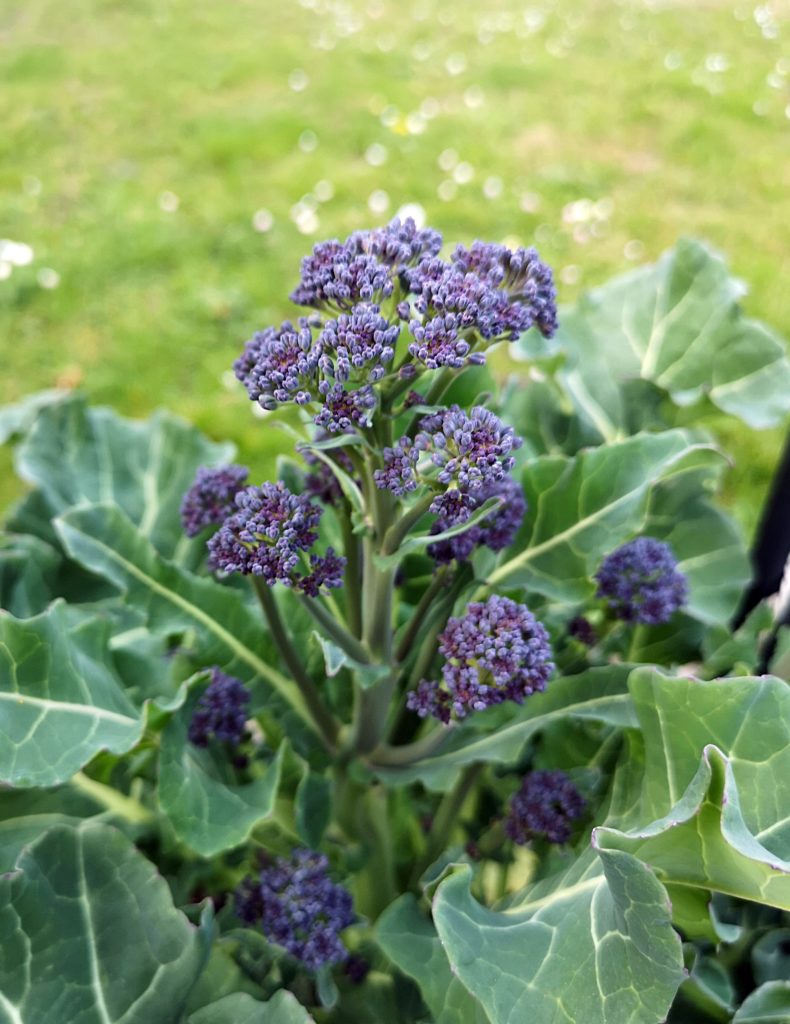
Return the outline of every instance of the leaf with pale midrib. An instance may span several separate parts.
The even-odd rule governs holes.
[[[243,992],[227,996],[197,1011],[189,1016],[187,1024],[311,1024],[313,1019],[306,1010],[290,992],[281,990],[264,1003]]]
[[[584,295],[575,306],[563,309],[554,345],[568,354],[568,362],[560,377],[578,409],[607,441],[616,438],[627,428],[628,411],[622,384],[633,377],[650,382],[665,390],[679,406],[686,406],[706,396],[723,411],[738,416],[753,428],[777,424],[790,407],[790,366],[783,341],[765,326],[744,316],[737,302],[745,291],[742,284],[730,276],[723,259],[702,243],[685,239],[654,264],[621,276]]]
[[[529,512],[514,548],[518,553],[503,559],[488,576],[487,586],[520,585],[559,601],[576,602],[590,599],[594,593],[592,578],[604,554],[640,532],[646,521],[651,490],[658,482],[695,467],[713,467],[723,459],[710,445],[700,443],[690,434],[679,429],[657,434],[639,434],[618,443],[599,448],[585,449],[573,458],[552,455],[536,459],[524,469],[523,482]]]
[[[687,888],[691,897],[711,889],[790,910],[790,784],[790,687],[771,677],[702,681],[670,677],[644,667],[633,672],[630,683],[645,745],[644,774],[636,743],[616,774],[621,790],[630,776],[630,797],[615,795],[606,825],[593,830],[593,848],[574,861],[565,874],[541,879],[496,911],[483,908],[470,896],[468,870],[457,870],[438,887],[433,918],[456,975],[483,1004],[493,1024],[515,1024],[525,1013],[537,1024],[584,1020],[590,1024],[656,1024],[664,1017],[679,979],[669,924],[671,909],[664,885]],[[685,906],[680,920],[699,916],[699,907]]]
[[[179,511],[182,497],[193,481],[197,468],[227,462],[233,457],[233,445],[208,442],[194,427],[169,413],[157,412],[146,422],[123,419],[110,409],[89,407],[81,396],[43,407],[16,453],[17,471],[22,478],[40,489],[53,516],[85,502],[115,502],[161,553],[179,562],[193,559],[196,551],[202,552],[204,539],[188,540],[181,527]]]
[[[110,621],[80,609],[57,602],[41,615],[24,621],[0,614],[0,780],[16,786],[52,786],[69,778],[101,750],[124,754],[138,742],[143,728],[142,713],[127,697],[109,659]]]
[[[171,636],[188,631],[193,638],[190,653],[198,667],[217,665],[224,671],[250,683],[253,689],[253,711],[269,708],[276,713],[282,725],[296,736],[302,735],[310,718],[295,683],[278,671],[272,643],[265,631],[261,618],[252,611],[239,592],[208,577],[198,577],[162,558],[117,506],[98,504],[73,509],[55,520],[55,526],[69,555],[85,567],[105,578],[125,594],[129,604],[145,615],[148,628],[154,632]]]
[[[580,674],[549,681],[546,691],[529,696],[522,706],[500,707],[489,712],[478,712],[475,717],[448,735],[447,744],[436,753],[407,766],[396,768],[376,767],[377,774],[390,784],[397,785],[419,781],[430,789],[445,791],[452,785],[464,766],[478,762],[510,764],[517,760],[531,737],[551,723],[564,718],[597,721],[619,726],[634,726],[636,721],[627,684],[630,670],[627,666],[614,665],[604,668],[596,668]],[[487,714],[497,717],[503,712],[511,717],[493,723],[491,718],[485,723]]]
[[[0,1020],[3,1024],[169,1024],[179,1021],[187,996],[202,969],[208,950],[208,926],[198,931],[173,905],[166,882],[120,831],[92,822],[77,828],[55,826],[20,854],[15,872],[0,878]]]
[[[423,997],[433,1017],[434,1024],[488,1024],[488,1020],[479,1004],[453,975],[435,929],[428,918],[420,911],[415,897],[407,892],[389,906],[376,923],[376,938],[383,951],[396,966],[418,983]]]
[[[255,825],[272,814],[279,784],[286,744],[281,744],[276,755],[260,776],[247,783],[238,783],[221,778],[217,763],[218,758],[229,762],[228,754],[221,750],[205,750],[195,747],[188,739],[188,725],[200,694],[193,691],[178,714],[171,717],[162,734],[160,746],[158,800],[161,808],[167,814],[176,833],[192,850],[207,858],[240,845],[248,838]],[[223,766],[226,772],[233,772],[230,762]]]

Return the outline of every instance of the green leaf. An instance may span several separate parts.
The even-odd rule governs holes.
[[[391,784],[404,784],[419,781],[430,789],[445,791],[451,786],[464,766],[477,762],[512,763],[517,760],[531,737],[551,723],[564,718],[586,719],[621,726],[634,726],[636,722],[628,689],[629,667],[620,665],[612,665],[605,668],[595,668],[579,674],[550,681],[545,692],[532,694],[522,706],[512,705],[477,713],[474,720],[459,727],[437,727],[446,730],[447,739],[439,752],[403,767],[375,766],[376,774]]]
[[[790,689],[783,681],[770,677],[743,677],[705,682],[686,678],[672,678],[650,668],[635,669],[629,682],[645,741],[646,770],[640,810],[642,821],[653,819],[651,824],[623,831],[611,828],[597,829],[595,839],[600,848],[625,850],[647,861],[667,885],[685,887],[691,899],[701,900],[703,891],[713,890],[787,909],[790,905],[790,771]],[[678,924],[690,916],[686,906]]]
[[[749,995],[734,1016],[732,1024],[786,1024],[790,1019],[790,981],[773,981],[765,984]]]
[[[244,993],[237,993],[226,996],[190,1015],[187,1024],[312,1024],[313,1019],[293,995],[289,991],[281,990],[265,1003],[259,1001]]]
[[[761,845],[749,831],[741,812],[740,797],[730,762],[718,748],[712,744],[705,747],[699,769],[689,786],[666,816],[645,827],[624,832],[608,828],[595,829],[593,841],[599,850],[622,850],[651,865],[660,880],[679,886],[712,890],[790,910],[790,864]]]
[[[642,802],[642,821],[668,816],[697,775],[705,748],[713,743],[726,757],[739,795],[744,824],[758,843],[766,845],[776,857],[790,859],[790,689],[784,681],[769,676],[708,680],[671,676],[646,667],[634,670],[629,683],[646,746],[646,771]]]
[[[14,872],[0,879],[0,934],[4,935],[0,964],[0,1021],[7,1024],[128,1024],[141,1020],[149,1024],[171,1024],[179,1019],[184,1003],[202,968],[207,953],[208,925],[198,932],[174,906],[165,880],[119,831],[90,822],[78,828],[55,826],[22,852]]]
[[[487,586],[518,584],[560,601],[577,602],[589,599],[595,592],[591,579],[604,554],[639,532],[646,522],[651,489],[659,482],[698,466],[708,466],[721,460],[721,456],[707,444],[700,443],[684,430],[673,430],[658,434],[643,434],[603,447],[583,450],[576,457],[544,456],[527,465],[523,479],[529,509],[516,554],[496,567],[488,576]]]
[[[0,790],[0,875],[12,871],[23,848],[31,844],[50,828],[56,825],[71,825],[76,827],[83,820],[95,816],[105,809],[72,786],[62,786],[56,788],[36,791],[7,788]]]
[[[470,894],[471,868],[457,868],[440,884],[433,902],[434,921],[454,974],[482,1004],[492,1024],[559,1024],[657,1024],[664,1019],[682,978],[681,945],[670,924],[670,909],[665,890],[646,866],[628,854],[606,851],[598,864],[592,853],[579,859],[565,875],[530,887],[519,902],[499,913],[481,906]]]
[[[431,1013],[435,1024],[488,1024],[488,1019],[479,1004],[453,975],[435,928],[420,910],[416,898],[411,894],[405,894],[397,899],[379,918],[376,927],[376,938],[380,946],[392,963],[416,982]]]
[[[284,726],[294,729],[293,715],[288,715],[288,707],[298,715],[302,725],[312,722],[295,683],[272,666],[277,657],[261,622],[239,592],[208,577],[197,577],[162,558],[116,506],[94,505],[72,510],[55,520],[56,528],[69,555],[90,570],[104,577],[125,594],[130,605],[144,613],[148,628],[155,632],[170,635],[188,632],[193,638],[190,653],[197,667],[217,665],[224,671],[252,683],[254,708],[269,707],[285,713]]]
[[[56,576],[62,558],[52,546],[32,535],[20,535],[6,534],[0,536],[0,608],[19,618],[30,617],[43,611],[52,599]]]
[[[329,779],[305,768],[304,774],[298,785],[295,796],[295,820],[298,835],[306,844],[314,849],[318,847],[331,818],[331,785]]]
[[[195,550],[202,550],[202,539],[187,539],[181,527],[179,512],[182,497],[192,483],[198,466],[225,463],[233,456],[233,446],[210,443],[192,425],[161,411],[145,422],[125,420],[109,409],[87,407],[85,399],[76,397],[42,408],[30,432],[16,451],[18,475],[41,490],[54,516],[80,503],[113,502],[119,506],[147,539],[166,557],[181,561],[194,557]]]
[[[784,980],[790,978],[790,928],[776,928],[759,938],[751,950],[752,967],[755,979],[758,984],[774,980]]]
[[[668,393],[677,405],[686,406],[705,396],[725,412],[738,416],[753,428],[778,424],[790,407],[790,366],[783,341],[765,326],[744,316],[737,302],[745,292],[742,284],[730,276],[723,260],[702,243],[685,239],[653,265],[628,273],[583,296],[573,308],[563,310],[555,343],[567,353],[568,361],[560,376],[579,410],[607,441],[623,435],[628,420],[621,383],[634,378],[651,382]]]
[[[258,778],[244,784],[238,784],[233,779],[231,766],[224,751],[198,748],[188,740],[188,725],[200,695],[194,688],[183,707],[171,717],[162,734],[160,747],[158,801],[161,808],[168,816],[178,837],[201,856],[210,857],[240,845],[247,840],[256,824],[272,815],[279,785],[286,744],[280,746],[275,757]]]
[[[0,614],[0,779],[15,786],[53,786],[69,778],[102,749],[118,754],[128,752],[139,741],[143,726],[141,711],[129,701],[112,666],[108,652],[110,621],[58,601],[41,615],[24,621]]]
[[[5,444],[9,439],[26,433],[31,427],[41,410],[52,404],[64,401],[70,396],[70,392],[63,389],[48,389],[27,396],[17,403],[0,408],[0,444]]]

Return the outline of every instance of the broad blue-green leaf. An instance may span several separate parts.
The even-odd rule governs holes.
[[[143,726],[141,713],[124,692],[108,655],[110,622],[58,601],[41,615],[24,621],[0,614],[0,780],[15,786],[53,786],[69,778],[102,749],[119,754],[130,750],[139,740]]]
[[[47,543],[32,535],[0,534],[0,610],[4,610],[19,618],[30,617],[43,611],[52,599],[56,575],[61,559],[57,551]]]
[[[744,293],[743,284],[731,277],[722,259],[702,243],[685,239],[653,265],[630,272],[583,296],[575,306],[562,311],[556,344],[568,354],[568,364],[561,376],[578,409],[594,425],[603,439],[610,440],[624,433],[627,418],[621,383],[633,377],[651,382],[668,393],[678,405],[686,406],[706,396],[723,411],[738,416],[754,428],[778,423],[790,407],[790,369],[783,341],[765,326],[744,316],[737,302]]]
[[[272,814],[279,784],[285,746],[281,745],[271,764],[261,771],[260,777],[241,785],[234,780],[232,768],[224,751],[198,748],[188,740],[188,726],[199,696],[197,689],[193,689],[186,702],[170,719],[162,734],[160,747],[158,801],[161,808],[168,816],[177,835],[193,850],[206,858],[240,845],[247,840],[255,825]]]
[[[112,505],[94,505],[74,509],[55,520],[56,528],[69,555],[85,567],[105,578],[126,595],[130,606],[145,613],[148,628],[155,632],[170,635],[188,631],[192,637],[190,651],[197,667],[217,665],[230,674],[253,684],[253,711],[262,706],[282,707],[284,701],[307,724],[311,719],[295,683],[276,670],[273,648],[260,619],[245,602],[240,593],[207,577],[198,577],[162,558],[119,509]],[[288,728],[290,719],[286,708],[283,723]]]
[[[790,981],[771,981],[763,985],[748,996],[734,1016],[732,1024],[786,1024],[790,1019]]]
[[[699,769],[686,790],[666,816],[646,826],[624,832],[616,829],[600,828],[595,830],[594,841],[600,850],[618,850],[630,853],[651,866],[661,880],[676,886],[720,891],[741,898],[790,910],[790,864],[761,845],[750,832],[741,813],[741,799],[729,759],[713,744],[705,747]]]
[[[0,407],[0,444],[5,444],[9,439],[22,434],[29,430],[41,410],[50,405],[58,403],[68,398],[70,393],[63,389],[50,389],[37,392],[27,396],[17,403]]]
[[[179,505],[199,466],[226,462],[234,455],[232,446],[211,443],[188,423],[161,411],[145,422],[125,420],[109,409],[88,407],[83,398],[75,398],[42,408],[29,434],[17,450],[16,459],[18,474],[41,490],[54,516],[78,504],[89,502],[113,502],[123,510],[140,531],[166,557],[181,561],[191,557],[193,550],[203,546],[200,538],[190,542],[180,526]]]
[[[481,1002],[492,1024],[578,1024],[656,1024],[663,1021],[683,976],[681,944],[670,923],[671,908],[665,890],[649,868],[627,852],[586,849],[563,872],[535,882],[496,910],[481,906],[470,893],[471,869],[457,867],[438,887],[433,904],[434,921],[454,975]],[[618,772],[609,821],[629,820],[638,804],[639,758],[625,758]]]
[[[13,872],[0,878],[0,1020],[4,1024],[169,1024],[178,1021],[188,994],[202,968],[206,956],[208,935],[194,928],[173,905],[166,882],[120,831],[90,822],[78,828],[55,826],[22,853]]]
[[[306,1010],[290,992],[281,990],[264,1003],[245,993],[237,993],[226,996],[190,1015],[187,1024],[312,1024],[313,1019]]]
[[[726,756],[740,797],[740,808],[745,825],[756,841],[781,858],[790,859],[790,686],[775,677],[739,677],[706,681],[682,677],[675,678],[648,667],[635,669],[629,682],[646,745],[646,769],[641,811],[645,822],[668,816],[683,796],[700,769],[700,761],[706,746],[713,744]]]
[[[375,766],[376,773],[391,784],[402,784],[420,781],[430,789],[445,790],[451,786],[464,766],[475,762],[512,763],[517,760],[531,737],[557,719],[572,718],[600,721],[619,726],[631,726],[637,724],[627,686],[629,670],[626,666],[613,665],[605,668],[596,668],[575,676],[561,678],[550,681],[545,692],[531,695],[522,706],[515,705],[477,713],[474,719],[460,726],[436,726],[446,734],[446,740],[437,752],[404,767]]]
[[[577,602],[591,598],[595,590],[591,579],[604,554],[641,531],[647,517],[650,494],[655,484],[695,467],[714,466],[722,457],[709,446],[694,440],[690,434],[679,429],[657,434],[640,434],[615,444],[581,451],[576,457],[546,456],[532,461],[524,471],[523,482],[529,509],[515,554],[500,563],[488,576],[488,586],[519,584],[560,601]]]
[[[398,899],[381,915],[376,925],[376,939],[388,958],[401,970],[417,983],[435,1024],[488,1024],[488,1020],[479,1003],[454,976],[435,929],[429,920],[420,910],[415,897],[411,894],[405,894]]]
[[[646,769],[641,811],[643,825],[623,831],[616,828],[597,829],[595,842],[602,848],[629,851],[652,865],[660,879],[671,886],[682,886],[699,901],[703,890],[713,890],[790,910],[790,788],[785,781],[790,763],[790,690],[784,682],[770,677],[704,681],[667,676],[645,667],[634,671],[630,683],[645,740]],[[682,908],[681,919],[688,917],[688,910]]]
[[[67,785],[52,789],[38,790],[0,789],[0,875],[12,871],[23,848],[31,844],[50,828],[56,825],[78,825],[81,821],[95,816],[104,811],[96,802],[73,786]]]

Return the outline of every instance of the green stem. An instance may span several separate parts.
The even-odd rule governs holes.
[[[478,780],[484,768],[483,763],[473,763],[464,770],[455,786],[442,799],[433,820],[423,856],[415,865],[412,881],[414,885],[424,872],[437,858],[449,843],[458,817],[472,789]]]
[[[411,743],[397,747],[386,744],[382,744],[373,751],[370,760],[370,766],[374,769],[378,766],[385,768],[408,767],[438,752],[455,729],[455,725],[451,723],[433,729],[420,738]]]
[[[429,494],[421,499],[386,531],[382,547],[382,554],[386,556],[397,552],[401,544],[411,529],[427,512],[434,499],[434,494]]]
[[[341,524],[346,565],[344,577],[344,589],[346,596],[346,607],[350,630],[355,637],[360,637],[362,628],[361,573],[361,546],[360,539],[353,531],[353,525],[351,519],[351,510],[346,501],[341,516]]]
[[[301,602],[314,619],[337,645],[353,660],[362,664],[370,664],[370,656],[366,647],[334,618],[323,606],[318,600],[310,598],[304,595],[300,595]]]
[[[634,627],[626,657],[627,663],[636,663],[639,650],[643,645],[646,638],[646,630],[643,624],[638,624]]]
[[[338,725],[324,703],[317,688],[308,674],[283,624],[272,590],[264,581],[257,577],[253,577],[253,583],[275,644],[291,674],[301,694],[310,715],[326,747],[332,752],[337,738]]]
[[[148,824],[154,821],[155,816],[136,799],[125,795],[113,788],[91,778],[82,772],[79,772],[71,778],[71,784],[94,800],[113,814],[124,820],[133,824]]]
[[[364,548],[364,589],[365,601],[363,609],[363,634],[365,643],[371,654],[388,664],[390,659],[392,640],[392,604],[394,585],[395,567],[382,568],[377,565],[375,557],[376,553],[372,541],[367,539]]]
[[[430,584],[425,590],[409,620],[408,624],[401,638],[395,653],[395,663],[403,662],[411,650],[417,635],[424,621],[427,612],[434,599],[446,584],[448,575],[450,570],[448,565],[444,565],[436,571]]]

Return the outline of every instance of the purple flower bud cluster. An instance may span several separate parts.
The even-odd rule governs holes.
[[[515,460],[510,453],[521,446],[522,440],[492,412],[480,406],[473,407],[469,415],[456,404],[447,409],[423,418],[415,442],[417,448],[430,454],[431,460],[440,470],[437,480],[446,485],[453,483],[463,492],[474,490],[503,479],[513,467]]]
[[[235,496],[236,509],[223,523],[220,529],[208,542],[210,566],[216,570],[261,576],[270,587],[279,581],[313,595],[322,587],[333,588],[341,586],[344,561],[329,548],[325,557],[311,556],[309,574],[298,571],[304,555],[315,543],[318,537],[317,527],[323,511],[305,495],[294,495],[281,482],[273,483],[268,482],[258,487],[247,487]]]
[[[332,433],[343,432],[367,425],[377,401],[372,385],[384,377],[393,358],[400,328],[385,319],[376,305],[360,304],[324,324],[317,336],[313,332],[320,326],[318,321],[301,318],[297,330],[289,320],[277,328],[270,328],[258,333],[248,342],[242,355],[234,364],[235,375],[246,387],[249,397],[270,411],[281,403],[294,402],[301,406],[317,401],[322,407],[313,421],[321,428]]]
[[[586,617],[579,615],[568,621],[567,628],[569,636],[577,640],[585,646],[592,647],[598,642],[598,636],[594,627]]]
[[[676,611],[686,603],[688,596],[687,578],[677,569],[677,561],[669,545],[651,537],[640,537],[620,547],[606,557],[595,577],[598,583],[597,596],[604,599],[616,617],[627,622],[654,625],[668,622]]]
[[[520,703],[532,693],[543,690],[554,668],[548,633],[527,607],[495,594],[484,603],[470,603],[464,616],[451,618],[439,639],[439,650],[446,659],[441,682],[423,680],[407,699],[407,706],[423,717],[429,714],[447,723],[453,713],[460,719],[469,713],[509,700]]]
[[[410,217],[402,223],[397,218],[387,226],[367,231],[355,232],[343,242],[334,240],[318,243],[311,254],[302,261],[300,283],[290,297],[296,304],[321,308],[328,306],[348,310],[357,303],[387,299],[393,292],[396,278],[408,267],[414,266],[420,259],[437,255],[442,245],[442,235],[431,229],[420,230]]]
[[[556,327],[556,302],[551,272],[532,249],[511,251],[504,246],[475,242],[469,250],[459,246],[449,263],[438,257],[443,237],[433,229],[418,229],[413,220],[395,220],[386,226],[319,243],[302,262],[301,281],[290,298],[336,318],[324,322],[318,313],[256,333],[233,366],[251,398],[269,411],[284,403],[321,406],[314,423],[333,433],[367,427],[378,401],[374,386],[390,375],[409,381],[424,371],[484,362],[485,355],[475,347],[500,339],[513,339],[533,324],[548,335]],[[412,336],[407,356],[395,367],[396,345],[405,322]],[[391,298],[393,307],[386,318],[380,307]]]
[[[551,269],[542,262],[534,248],[511,250],[505,246],[477,241],[468,249],[459,244],[452,256],[453,265],[465,274],[475,273],[491,286],[504,292],[510,301],[501,314],[504,322],[510,324],[503,331],[520,333],[535,325],[546,338],[552,336],[557,328],[556,292]]]
[[[278,328],[270,327],[258,333],[246,344],[244,352],[233,364],[237,379],[243,383],[251,400],[257,401],[263,408],[273,410],[278,403],[295,402],[303,406],[313,400],[317,371],[321,350],[314,343],[312,329],[314,325],[308,318],[300,318],[297,328],[288,320]]]
[[[382,454],[384,468],[374,470],[374,480],[377,487],[391,491],[395,496],[401,496],[416,489],[417,485],[416,467],[419,457],[419,451],[408,437],[401,437],[394,447],[384,447]]]
[[[468,362],[485,362],[484,353],[472,351],[477,337],[487,341],[503,339],[513,340],[534,325],[546,336],[552,335],[557,328],[556,293],[550,268],[541,262],[535,249],[519,249],[514,252],[504,246],[476,241],[470,249],[458,246],[449,265],[436,257],[423,259],[415,269],[406,273],[409,290],[415,294],[414,309],[420,315],[410,320],[409,328],[414,338],[409,348],[410,354],[431,369],[443,366],[459,367]]]
[[[586,803],[568,776],[560,770],[548,771],[538,769],[525,777],[519,790],[512,798],[504,824],[505,832],[516,844],[523,845],[536,838],[540,838],[556,844],[566,843],[571,837],[573,823],[584,814]]]
[[[486,546],[495,551],[503,550],[511,544],[522,523],[528,507],[521,488],[510,476],[482,487],[467,496],[468,503],[461,518],[457,514],[441,515],[432,526],[431,533],[438,534],[450,528],[458,521],[462,521],[490,498],[502,498],[502,505],[483,520],[462,533],[427,546],[427,552],[438,564],[447,563],[453,560],[466,561],[477,547]],[[458,491],[448,491],[444,498],[457,495]]]
[[[483,407],[474,407],[469,415],[455,404],[449,408],[422,418],[419,424],[420,429],[413,442],[407,437],[400,438],[396,446],[383,451],[384,468],[374,473],[376,485],[399,496],[416,489],[421,477],[418,465],[422,453],[427,457],[426,472],[434,466],[434,478],[425,482],[444,484],[447,490],[436,497],[429,510],[441,518],[444,524],[443,529],[468,519],[473,508],[480,504],[476,493],[506,479],[515,462],[511,453],[523,444],[512,429]]]
[[[355,921],[351,895],[346,888],[331,881],[328,872],[328,859],[323,855],[311,850],[294,850],[289,858],[279,858],[262,870],[258,879],[245,879],[236,894],[236,914],[248,925],[260,924],[266,938],[283,948],[311,971],[346,961],[348,954],[339,934]]]
[[[391,324],[381,315],[378,306],[357,305],[349,314],[342,314],[335,320],[329,320],[318,339],[321,352],[319,367],[326,376],[345,383],[353,376],[364,375],[368,383],[374,383],[383,377],[394,357],[394,350],[401,329],[396,325]]]
[[[194,482],[183,498],[180,509],[181,522],[187,537],[195,537],[207,526],[221,524],[234,508],[235,496],[245,485],[249,472],[247,468],[239,465],[230,464],[214,468],[202,467],[198,469]]]
[[[248,707],[251,697],[250,691],[237,679],[222,672],[218,667],[213,667],[211,674],[211,681],[199,700],[191,719],[188,731],[188,739],[194,744],[201,747],[206,747],[212,737],[231,744],[238,744],[243,736],[248,715]]]

